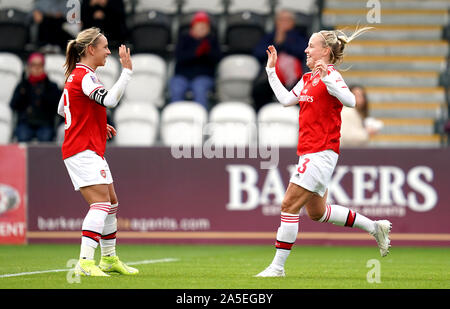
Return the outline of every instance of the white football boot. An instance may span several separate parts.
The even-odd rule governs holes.
[[[283,268],[281,269],[276,268],[271,265],[265,269],[265,270],[254,276],[255,277],[285,277],[285,272]]]
[[[387,220],[378,220],[380,221],[375,221],[375,231],[372,235],[374,236],[376,240],[382,257],[386,256],[389,252],[389,248],[391,247],[390,243],[389,234],[391,230],[392,226],[391,222]]]

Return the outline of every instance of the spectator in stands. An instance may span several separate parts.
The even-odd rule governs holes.
[[[209,104],[208,93],[213,89],[216,67],[221,57],[220,47],[217,39],[211,32],[209,15],[204,12],[197,12],[192,19],[189,32],[181,34],[177,43],[175,55],[175,73],[169,84],[171,98],[171,102],[184,100],[188,90],[191,90],[193,94],[193,100],[208,108]]]
[[[45,60],[44,55],[36,52],[30,55],[27,62],[27,74],[24,74],[23,78],[17,86],[11,99],[10,106],[17,114],[17,124],[15,130],[15,135],[17,138],[18,142],[30,142],[35,136],[39,142],[49,142],[54,140],[55,132],[56,111],[61,93],[56,83],[49,80],[44,70]]]
[[[278,59],[276,67],[277,75],[282,83],[287,89],[291,89],[298,81],[302,77],[305,57],[305,50],[307,46],[307,40],[300,32],[295,29],[295,15],[291,11],[282,9],[277,12],[275,19],[275,27],[274,31],[265,35],[254,49],[253,55],[261,62],[261,70],[254,82],[252,92],[252,96],[255,108],[257,111],[266,103],[272,102],[273,94],[272,90],[269,84],[265,70],[267,56],[266,52],[267,46],[274,45],[278,52]]]
[[[37,26],[37,45],[41,48],[57,52],[65,50],[67,43],[72,37],[69,33],[65,31],[63,25],[65,24],[67,11],[66,5],[66,1],[54,0],[35,0],[34,8],[32,13],[33,15],[33,21]]]
[[[380,131],[383,126],[382,122],[368,115],[368,102],[365,90],[361,85],[355,85],[350,87],[351,92],[355,95],[356,104],[354,108],[343,107],[341,114],[341,118],[342,122],[341,127],[341,145],[344,147],[356,147],[368,145],[371,136],[375,135]]]
[[[81,6],[81,20],[83,29],[94,27],[100,28],[104,34],[108,37],[110,48],[113,49],[123,43],[127,38],[127,29],[125,21],[126,19],[125,8],[123,0],[84,0]],[[151,38],[142,38],[146,40]]]

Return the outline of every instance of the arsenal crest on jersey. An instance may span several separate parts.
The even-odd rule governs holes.
[[[312,85],[315,86],[319,83],[320,79],[320,77],[318,77],[314,78],[314,80],[312,81]]]
[[[102,177],[106,179],[106,174],[105,170],[101,170],[100,173]]]

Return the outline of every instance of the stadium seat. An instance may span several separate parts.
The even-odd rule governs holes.
[[[36,0],[0,0],[0,9],[15,9],[24,12],[28,13],[32,11],[34,7],[34,1]]]
[[[4,102],[0,102],[0,144],[7,144],[10,142],[12,135],[12,118],[13,120],[12,112],[8,104]]]
[[[45,70],[50,80],[56,83],[61,90],[64,86],[65,82],[65,71],[64,66],[65,60],[65,56],[61,54],[46,54],[45,57]]]
[[[161,55],[165,55],[168,50],[168,46],[171,42],[172,32],[172,17],[165,13],[154,10],[148,10],[130,15],[127,19],[127,25],[130,32],[130,40],[133,47],[133,53],[155,53]]]
[[[1,79],[2,87],[0,87],[0,102],[5,102],[3,103],[9,104],[11,98],[15,89],[21,78],[23,71],[23,64],[20,58],[14,54],[8,53],[0,53],[0,75]]]
[[[265,34],[265,26],[266,18],[249,11],[227,15],[226,19],[225,42],[229,54],[234,54],[238,53],[251,54],[254,48]]]
[[[210,134],[210,138],[211,144],[218,146],[234,146],[243,147],[257,144],[256,143],[257,130],[256,125],[256,115],[254,109],[248,104],[241,102],[223,102],[216,105],[211,109],[209,122],[205,133]]]
[[[227,46],[229,54],[243,53],[248,54],[252,53],[253,49],[264,35],[266,31],[266,24],[271,10],[270,1],[266,0],[262,1],[258,0],[241,1],[235,0],[230,2],[226,18],[225,43]]]
[[[241,55],[230,55],[223,58],[219,63],[217,71],[217,78],[216,83],[217,93],[219,101],[241,101],[249,103],[252,103],[251,94],[252,84],[260,69],[260,63],[252,56],[239,54]]]
[[[182,5],[181,8],[181,13],[194,13],[200,11],[204,11],[208,13],[208,14],[217,15],[224,14],[225,10],[224,1],[222,0],[184,0]]]
[[[168,105],[162,110],[161,119],[161,138],[164,145],[169,146],[180,145],[201,146],[203,142],[203,128],[207,121],[208,114],[205,108],[196,102],[190,101],[180,101],[178,102],[174,102]]]
[[[120,63],[118,59],[111,55],[107,58],[105,66],[101,66],[96,69],[96,73],[99,79],[108,91],[112,87],[119,77],[121,72],[121,67]]]
[[[0,37],[2,38],[0,41],[0,50],[13,52],[22,53],[24,50],[29,38],[29,27],[30,21],[28,13],[15,9],[0,9]]]
[[[277,0],[275,10],[281,9],[286,9],[290,10],[294,12],[299,12],[303,13],[307,15],[311,15],[316,13],[318,9],[316,0],[302,0],[301,5],[299,5],[299,1],[297,0]]]
[[[157,0],[130,0],[136,2],[135,9],[134,8],[135,13],[139,13],[153,10],[156,11],[167,14],[171,15],[176,14],[178,9],[178,5],[177,0],[163,0],[165,1]]]
[[[122,102],[120,106],[115,110],[114,117],[117,133],[115,140],[116,144],[122,146],[152,146],[155,142],[157,137],[159,122],[159,115],[158,110],[154,106],[137,102]]]
[[[133,64],[133,76],[126,89],[124,98],[129,101],[140,101],[149,104],[153,104],[159,107],[163,105],[164,101],[164,93],[166,82],[167,66],[163,58],[153,54],[137,54],[131,56]]]
[[[228,13],[230,14],[241,13],[239,12],[249,11],[256,14],[262,15],[266,15],[266,16],[270,14],[272,9],[271,6],[271,1],[269,0],[244,0],[246,1],[238,0],[230,0],[230,2],[228,8]]]
[[[297,145],[298,139],[298,124],[299,108],[296,106],[284,107],[279,103],[268,103],[261,108],[258,113],[258,136],[260,145],[277,145],[281,147],[292,147]]]

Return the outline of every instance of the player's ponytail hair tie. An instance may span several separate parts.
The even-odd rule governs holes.
[[[364,28],[357,29],[349,37],[341,30],[334,30],[326,31],[328,30],[323,30],[317,33],[323,38],[324,44],[323,42],[324,47],[330,47],[330,62],[333,64],[339,64],[343,62],[344,50],[347,44],[363,33],[375,28],[371,27],[362,27]]]
[[[69,41],[67,46],[66,53],[66,60],[64,65],[65,69],[65,73],[66,81],[76,65],[85,54],[87,47],[91,45],[95,46],[97,40],[102,34],[99,28],[93,27],[84,30],[77,35],[76,39]]]

